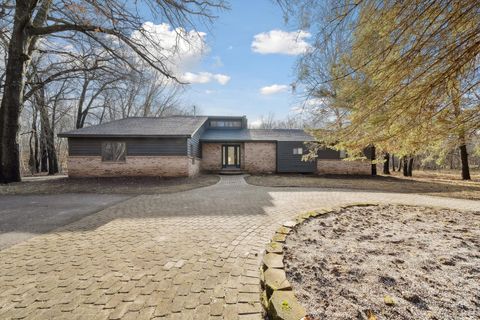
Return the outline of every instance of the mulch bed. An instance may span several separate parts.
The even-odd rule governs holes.
[[[320,216],[302,224],[288,236],[285,248],[285,269],[298,299],[306,308],[311,319],[480,319],[480,212],[467,212],[445,209],[389,205],[385,206],[353,207],[344,209],[340,212]]]

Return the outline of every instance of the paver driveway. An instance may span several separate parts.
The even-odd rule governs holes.
[[[194,319],[261,319],[258,270],[264,244],[283,221],[303,211],[353,202],[383,202],[442,206],[463,209],[479,209],[480,202],[403,194],[317,189],[287,188],[266,188],[247,185],[242,177],[225,177],[215,186],[172,194],[138,196],[89,216],[49,234],[39,236],[22,243],[0,251],[0,319],[13,318],[49,319],[54,318],[78,319],[138,319],[158,317]]]
[[[0,195],[0,250],[33,237],[38,234],[46,233],[61,226],[67,225],[88,215],[101,210],[114,204],[132,197],[128,195],[88,194],[55,194],[53,195]]]

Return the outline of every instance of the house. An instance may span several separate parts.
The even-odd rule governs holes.
[[[337,174],[370,174],[371,166],[369,161],[341,161],[341,152],[328,149],[319,151],[318,158],[312,161],[302,161],[302,155],[308,152],[304,143],[315,139],[302,130],[286,129],[248,129],[246,117],[200,116],[170,116],[161,118],[145,117],[127,118],[93,126],[62,133],[57,136],[68,138],[68,173],[70,177],[113,176],[194,176],[201,171],[214,172],[238,170],[250,173],[268,173],[283,172]]]

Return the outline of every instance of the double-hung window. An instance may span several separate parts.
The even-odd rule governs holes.
[[[125,162],[126,160],[126,143],[124,142],[103,142],[102,145],[102,161],[107,162]]]

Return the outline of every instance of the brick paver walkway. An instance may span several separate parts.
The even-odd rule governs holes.
[[[479,209],[480,202],[404,194],[393,194],[339,190],[289,188],[266,188],[247,185],[241,177],[222,177],[221,183],[210,187],[172,194],[139,196],[82,219],[53,233],[39,236],[0,252],[0,319],[20,318],[39,319],[147,319],[158,317],[185,319],[261,319],[258,271],[264,245],[283,221],[303,211],[356,202],[383,202],[441,206],[463,209]]]

